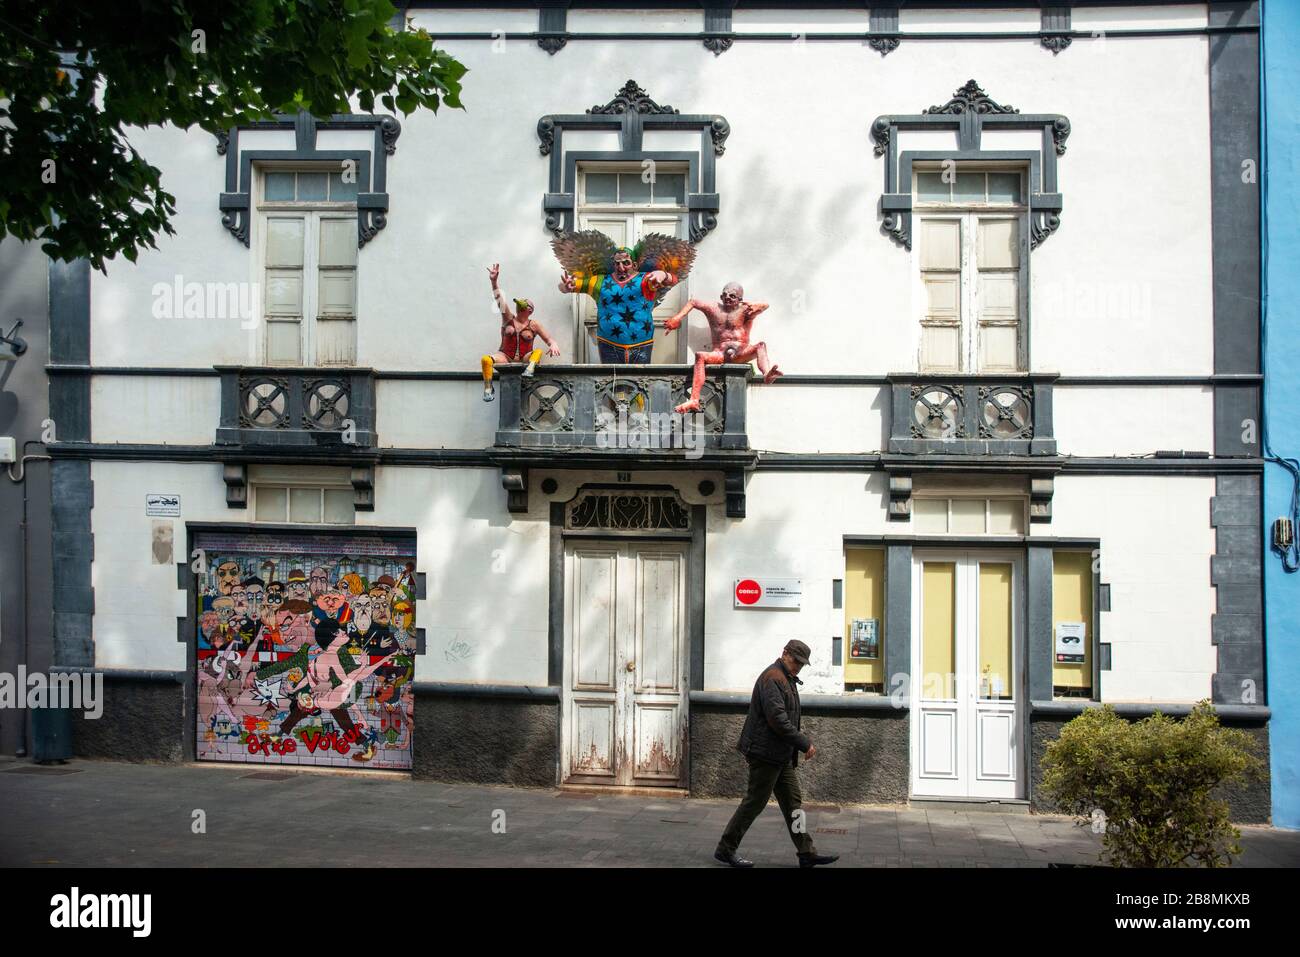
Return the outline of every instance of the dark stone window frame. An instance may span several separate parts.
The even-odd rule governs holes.
[[[656,103],[631,79],[608,104],[593,106],[583,114],[548,114],[538,118],[539,153],[549,157],[548,189],[543,198],[546,228],[557,234],[575,229],[577,206],[577,168],[579,162],[640,164],[645,158],[660,162],[685,163],[688,167],[686,200],[689,240],[697,243],[716,227],[720,203],[716,185],[716,158],[724,153],[730,126],[725,117],[715,114],[681,114],[673,107]],[[699,151],[646,151],[643,147],[644,133],[649,130],[698,132],[700,143]],[[621,149],[605,151],[591,150],[564,152],[563,136],[566,131],[618,131]]]
[[[218,136],[217,153],[226,157],[225,191],[219,197],[223,226],[247,247],[250,243],[249,232],[253,210],[252,200],[254,164],[341,163],[348,160],[356,161],[358,178],[357,213],[358,247],[362,247],[386,226],[390,195],[386,192],[387,157],[395,152],[402,126],[395,117],[377,114],[355,115],[336,115],[321,121],[304,112],[298,116],[255,122],[234,128]],[[317,133],[321,130],[358,130],[372,130],[373,144],[370,150],[317,150]],[[295,147],[290,150],[240,150],[239,141],[241,131],[287,130],[295,132]]]
[[[910,167],[914,160],[1007,161],[1030,162],[1029,191],[1026,201],[1030,228],[1030,248],[1036,248],[1059,227],[1063,200],[1057,181],[1057,156],[1063,155],[1071,127],[1068,118],[1060,114],[1024,114],[994,101],[971,79],[946,104],[934,106],[919,114],[886,114],[877,117],[870,126],[876,155],[885,157],[885,182],[880,204],[883,231],[910,251],[913,202]],[[1038,152],[1018,150],[981,150],[981,135],[985,128],[1000,130],[1041,130],[1042,144]],[[958,133],[958,149],[949,151],[929,150],[898,152],[898,132],[939,129]]]

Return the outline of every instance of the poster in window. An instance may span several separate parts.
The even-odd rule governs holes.
[[[853,660],[874,660],[879,658],[879,624],[878,619],[853,619],[852,623],[849,658]]]
[[[1086,624],[1082,622],[1059,622],[1056,627],[1055,644],[1055,658],[1057,663],[1084,663],[1085,657]]]

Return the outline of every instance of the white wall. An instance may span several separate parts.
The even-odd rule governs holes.
[[[246,510],[230,510],[226,505],[220,463],[193,464],[97,461],[92,463],[91,478],[94,485],[94,506],[90,513],[94,547],[92,571],[95,605],[93,636],[97,668],[183,670],[186,666],[186,646],[177,640],[176,617],[192,613],[184,592],[178,590],[176,564],[155,565],[152,558],[152,519],[145,514],[145,495],[152,493],[176,494],[181,498],[182,518],[156,519],[173,523],[175,559],[179,561],[186,549],[185,521],[241,521],[247,518]]]
[[[1214,477],[1120,476],[1060,476],[1056,477],[1051,528],[1035,526],[1036,534],[1101,538],[1101,581],[1111,584],[1111,611],[1101,613],[1100,640],[1111,643],[1113,670],[1101,675],[1102,696],[1105,701],[1195,701],[1211,695],[1211,677],[1216,669],[1216,651],[1211,642],[1211,615],[1215,609],[1215,592],[1210,583],[1210,556],[1214,551],[1214,533],[1207,520],[1215,487]]]
[[[1080,456],[1143,456],[1162,450],[1212,451],[1214,447],[1213,424],[1213,390],[1207,386],[1165,387],[1067,386],[1053,389],[1053,428],[1060,454]]]
[[[110,376],[94,376],[91,381],[91,437],[93,441],[108,443],[181,444],[205,445],[213,441],[220,416],[220,380],[215,377]]]
[[[705,688],[717,690],[750,690],[759,671],[778,657],[785,642],[795,637],[806,642],[812,650],[812,663],[801,676],[809,693],[840,693],[843,689],[842,671],[831,668],[832,637],[843,633],[843,611],[832,609],[832,580],[844,576],[844,535],[906,534],[906,529],[886,521],[887,481],[883,473],[798,473],[762,472],[752,475],[747,484],[747,516],[742,520],[727,519],[720,510],[711,511],[707,547],[705,622]],[[734,609],[733,588],[737,578],[802,578],[802,607],[797,610]]]

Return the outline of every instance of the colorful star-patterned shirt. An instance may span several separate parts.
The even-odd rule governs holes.
[[[624,347],[648,344],[654,340],[653,310],[663,287],[651,281],[647,273],[638,272],[621,286],[612,276],[596,274],[580,277],[578,291],[591,296],[597,303],[597,340]],[[675,278],[670,273],[668,286],[675,284]]]

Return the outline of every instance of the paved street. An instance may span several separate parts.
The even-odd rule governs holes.
[[[84,761],[48,768],[6,759],[0,765],[0,866],[315,866],[325,853],[331,866],[717,866],[710,856],[736,802],[651,795],[595,795],[591,793],[443,784],[370,774],[331,774],[206,765],[139,765]],[[1095,863],[1098,838],[1065,818],[1038,815],[925,810],[899,807],[810,805],[808,818],[820,851],[843,855],[839,866],[878,867],[921,866],[968,867],[1036,866]],[[1248,826],[1243,829],[1243,865],[1300,867],[1300,833]],[[793,867],[796,857],[773,804],[750,830],[741,851],[760,866]],[[206,812],[206,834],[191,833],[196,808]],[[504,823],[505,833],[494,833],[493,820]]]

